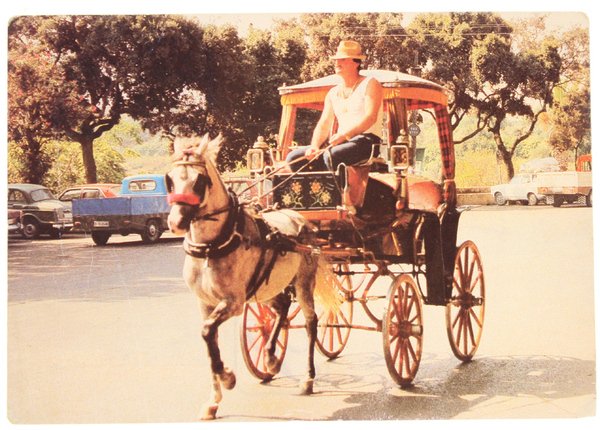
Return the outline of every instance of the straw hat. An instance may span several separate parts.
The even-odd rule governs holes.
[[[332,60],[349,58],[356,59],[365,60],[366,56],[362,54],[362,50],[360,44],[354,41],[348,40],[346,41],[341,41],[334,56],[330,57]]]

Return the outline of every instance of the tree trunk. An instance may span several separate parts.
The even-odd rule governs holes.
[[[497,150],[502,160],[506,167],[507,171],[508,178],[509,180],[513,178],[515,173],[514,166],[512,159],[512,155],[513,155],[512,151],[508,150],[504,144],[499,132],[494,131],[493,134],[497,147]]]
[[[97,174],[96,165],[93,152],[93,138],[89,137],[85,137],[78,142],[81,144],[83,161],[84,169],[85,171],[86,183],[97,183]]]

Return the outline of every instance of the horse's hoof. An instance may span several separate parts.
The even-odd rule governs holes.
[[[207,404],[203,405],[200,417],[201,420],[212,420],[216,419],[216,415],[218,408],[218,404],[213,403],[211,404]]]
[[[309,379],[300,384],[301,391],[300,394],[303,395],[310,395],[314,393],[314,379]]]
[[[281,369],[282,363],[283,362],[276,357],[274,356],[271,357],[267,355],[265,358],[265,362],[268,372],[273,376],[279,373]]]
[[[219,379],[220,379],[225,389],[230,390],[234,388],[236,384],[236,377],[234,373],[235,372],[233,372],[227,368],[226,367],[223,373],[219,375]]]

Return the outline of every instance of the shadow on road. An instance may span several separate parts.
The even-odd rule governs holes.
[[[490,411],[489,418],[498,418],[493,413],[498,410],[493,404],[504,401],[503,396],[528,398],[528,404],[578,396],[595,395],[595,362],[564,357],[538,356],[513,357],[485,358],[456,366],[451,374],[444,378],[430,378],[424,382],[419,382],[412,388],[404,391],[394,388],[384,387],[373,393],[356,392],[343,401],[350,406],[336,411],[329,419],[336,420],[451,419],[479,405],[488,402]],[[594,410],[581,411],[582,416],[594,415]],[[440,366],[450,366],[449,360],[455,362],[454,358],[439,363]],[[529,418],[551,418],[553,417],[533,416]],[[502,409],[502,417],[506,417],[507,411]],[[344,389],[342,385],[332,389]]]

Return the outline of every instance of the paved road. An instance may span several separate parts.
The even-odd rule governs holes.
[[[384,364],[381,333],[353,331],[347,348],[338,360],[328,361],[317,355],[316,394],[308,398],[297,395],[297,386],[305,368],[305,336],[302,330],[292,330],[288,352],[280,375],[269,384],[260,384],[247,373],[238,344],[239,320],[224,324],[220,337],[225,360],[238,374],[238,386],[226,394],[219,412],[222,421],[515,418],[574,418],[595,415],[595,362],[592,209],[577,207],[507,207],[476,208],[462,215],[458,241],[470,239],[476,242],[483,257],[487,289],[486,321],[481,345],[474,362],[462,365],[453,356],[446,338],[443,308],[425,306],[424,356],[413,388],[401,391],[393,384]],[[91,239],[69,236],[61,240],[39,240],[32,242],[10,238],[8,245],[8,418],[14,423],[67,423],[194,422],[209,389],[206,354],[199,333],[201,323],[195,300],[180,280],[183,255],[180,239],[166,237],[157,245],[143,245],[136,236],[112,239],[106,247],[93,247]]]

